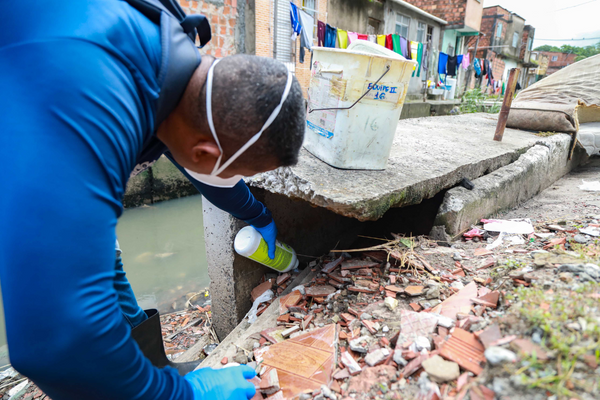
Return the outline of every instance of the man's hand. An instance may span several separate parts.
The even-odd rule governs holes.
[[[225,368],[217,370],[210,368],[205,368],[188,373],[184,378],[192,385],[194,396],[194,400],[247,400],[253,398],[256,392],[254,385],[247,380],[255,377],[256,373],[252,368],[245,366],[234,366],[236,367]]]
[[[276,243],[276,239],[278,231],[274,221],[272,220],[269,224],[261,228],[253,226],[262,236],[268,246],[268,255],[271,260],[275,258]]]

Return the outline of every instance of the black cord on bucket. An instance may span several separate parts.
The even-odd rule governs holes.
[[[312,113],[314,111],[335,110],[345,110],[350,109],[353,107],[371,91],[377,84],[389,71],[390,69],[390,65],[386,66],[386,70],[376,82],[358,99],[351,105],[348,107],[336,108],[338,107],[331,108],[327,108],[309,109],[308,113]]]

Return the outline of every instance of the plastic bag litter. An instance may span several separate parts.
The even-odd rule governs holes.
[[[260,304],[268,301],[272,299],[274,295],[273,291],[271,290],[267,290],[254,301],[252,306],[246,316],[248,317],[248,321],[250,324],[254,323],[257,319],[257,311]]]
[[[523,237],[517,234],[513,234],[504,232],[501,232],[496,240],[490,244],[489,243],[486,247],[487,250],[491,250],[504,244],[506,240],[506,247],[513,245],[522,245],[526,243]]]
[[[0,381],[4,380],[6,378],[11,378],[17,375],[19,373],[12,367],[10,367],[4,370],[5,371],[0,372]]]
[[[587,182],[584,180],[582,180],[582,185],[579,186],[579,189],[585,191],[600,191],[600,181],[593,181]]]
[[[484,230],[496,232],[499,232],[515,234],[529,234],[534,233],[534,229],[530,219],[523,219],[501,220],[491,220],[483,219],[480,221],[484,223]]]
[[[25,390],[29,383],[29,380],[26,380],[9,390],[8,395],[10,396],[8,400],[16,399],[16,398],[21,396],[25,391]]]
[[[579,229],[580,233],[582,233],[590,236],[599,237],[600,235],[600,228],[593,227],[589,227],[587,228],[583,228]]]

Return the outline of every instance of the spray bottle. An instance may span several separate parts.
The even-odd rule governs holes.
[[[276,240],[276,249],[274,259],[270,259],[268,255],[268,245],[257,230],[250,226],[246,226],[239,231],[234,240],[234,249],[240,255],[250,259],[273,269],[281,273],[287,272],[297,267],[299,263],[295,251],[289,246]]]

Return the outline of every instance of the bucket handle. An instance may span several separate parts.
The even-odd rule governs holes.
[[[327,108],[309,109],[308,114],[312,113],[314,111],[336,110],[345,110],[353,108],[357,103],[365,97],[390,70],[390,65],[387,65],[385,71],[369,89],[365,92],[351,105],[347,107],[337,107]]]

